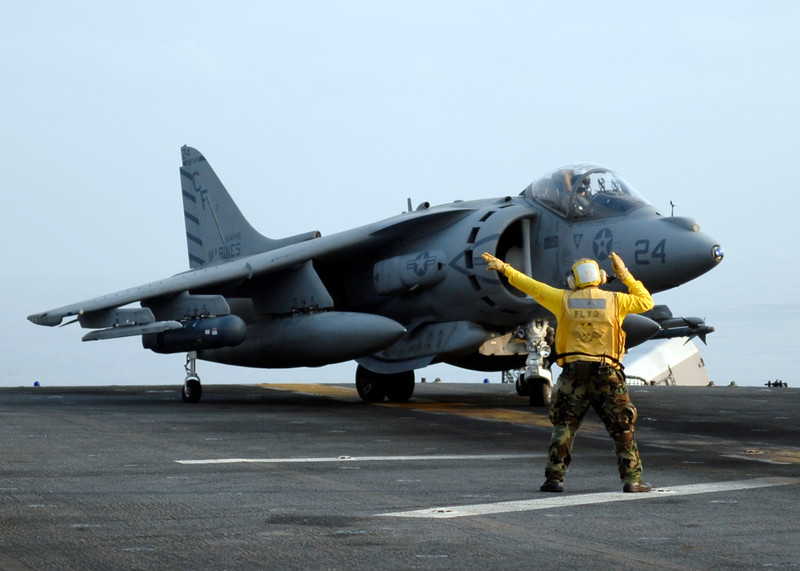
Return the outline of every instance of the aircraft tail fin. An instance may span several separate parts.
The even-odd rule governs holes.
[[[182,164],[180,171],[188,252],[190,269],[220,264],[240,257],[263,252],[271,249],[270,240],[255,230],[245,218],[203,155],[195,149],[184,145],[181,150],[182,156]]]
[[[182,161],[180,173],[189,261],[191,269],[211,266],[318,237],[318,231],[279,240],[273,240],[262,235],[251,226],[239,209],[203,155],[193,148],[184,145],[181,149]]]

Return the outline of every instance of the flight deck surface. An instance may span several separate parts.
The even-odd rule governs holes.
[[[593,411],[577,436],[564,494],[539,493],[550,429],[545,409],[534,409],[507,384],[419,384],[409,404],[363,404],[351,385],[205,386],[201,403],[182,404],[178,389],[159,387],[43,388],[0,389],[2,420],[2,470],[0,474],[0,569],[259,569],[502,569],[623,568],[656,569],[793,568],[800,562],[800,390],[789,388],[723,387],[630,387],[638,412],[637,435],[651,494],[621,494],[611,442]]]

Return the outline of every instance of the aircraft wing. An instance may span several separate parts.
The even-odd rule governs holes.
[[[350,257],[362,254],[414,231],[426,231],[452,223],[472,212],[471,208],[450,208],[440,210],[432,209],[407,213],[370,225],[325,237],[295,243],[265,252],[244,257],[213,266],[198,268],[163,279],[28,316],[30,322],[45,326],[59,326],[66,317],[77,316],[83,328],[104,329],[85,336],[84,340],[103,339],[163,331],[182,327],[176,320],[157,321],[149,307],[120,309],[124,306],[136,302],[152,302],[194,291],[211,292],[259,278],[265,278],[275,281],[281,280],[284,273],[316,260],[334,261],[338,257]],[[202,302],[218,309],[217,314],[226,314],[227,304],[222,296],[188,296],[202,298]]]

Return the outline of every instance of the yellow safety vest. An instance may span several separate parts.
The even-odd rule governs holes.
[[[571,362],[580,360],[605,362],[614,368],[619,368],[624,350],[624,341],[625,335],[620,325],[620,317],[616,294],[592,287],[571,291],[566,291],[562,298],[562,306],[555,342],[557,354],[563,356],[563,362]]]
[[[629,293],[609,292],[596,287],[589,287],[573,291],[553,287],[529,277],[508,265],[504,272],[511,285],[531,296],[553,314],[558,322],[555,344],[559,365],[578,360],[606,361],[611,367],[620,368],[625,345],[625,335],[622,325],[623,318],[630,313],[642,313],[652,308],[654,304],[652,297],[642,283],[636,280],[629,274],[620,280],[629,288]],[[581,308],[576,306],[581,305],[588,306],[596,305],[597,314],[579,313],[579,309],[593,309],[587,307]],[[570,299],[575,298],[574,307],[570,307]],[[601,303],[600,298],[605,299],[605,306]],[[592,319],[580,319],[588,315]],[[599,301],[577,301],[583,299]]]

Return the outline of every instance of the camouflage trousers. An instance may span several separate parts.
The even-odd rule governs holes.
[[[601,367],[600,363],[581,361],[566,364],[557,382],[556,393],[550,409],[550,418],[553,428],[545,472],[546,479],[563,482],[571,460],[571,451],[575,435],[590,407],[594,409],[604,424],[613,441],[620,477],[624,483],[641,480],[642,466],[634,434],[634,423],[637,417],[637,410],[630,400],[624,375],[613,368]]]

